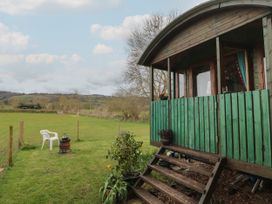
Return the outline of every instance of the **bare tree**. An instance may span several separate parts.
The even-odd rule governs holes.
[[[126,86],[122,88],[122,92],[126,91],[131,94],[143,96],[148,97],[150,93],[150,89],[149,84],[150,76],[149,69],[146,67],[137,65],[138,60],[152,39],[168,24],[177,16],[177,12],[170,12],[167,16],[159,15],[161,14],[152,15],[144,22],[142,27],[135,28],[131,33],[127,42],[128,52],[127,65],[127,69],[124,76]],[[167,76],[166,72],[157,70],[154,73],[154,91],[155,97],[157,97],[166,90],[166,84]]]

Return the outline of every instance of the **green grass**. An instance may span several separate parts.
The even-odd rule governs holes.
[[[0,204],[27,203],[27,204],[58,203],[101,203],[98,196],[99,189],[110,170],[108,167],[112,163],[105,158],[106,153],[115,137],[118,133],[119,129],[132,131],[137,135],[136,139],[144,142],[143,151],[151,151],[152,147],[149,146],[149,128],[148,124],[144,123],[122,122],[88,117],[78,117],[70,115],[42,114],[12,113],[0,113],[0,148],[6,145],[7,134],[8,126],[12,124],[15,128],[15,142],[18,134],[18,125],[20,120],[25,121],[25,142],[29,144],[36,145],[36,149],[21,151],[17,153],[14,159],[14,166],[6,171],[0,178]],[[58,132],[61,135],[66,132],[72,139],[71,146],[73,153],[65,155],[59,155],[56,145],[51,153],[46,145],[43,150],[40,150],[41,137],[39,133],[39,129],[47,129]],[[76,121],[80,119],[80,142],[76,142]]]

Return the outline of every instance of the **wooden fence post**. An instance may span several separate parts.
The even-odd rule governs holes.
[[[79,120],[77,120],[77,141],[80,141],[79,134]]]
[[[11,166],[13,165],[12,156],[13,152],[12,154],[13,148],[13,126],[10,126],[9,129],[9,152],[8,161],[8,165]]]
[[[20,123],[19,134],[18,147],[21,148],[24,144],[24,121],[21,121]]]

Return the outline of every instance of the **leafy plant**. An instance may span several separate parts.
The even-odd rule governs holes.
[[[139,169],[140,163],[141,149],[143,142],[137,141],[135,140],[135,136],[133,133],[127,132],[122,132],[116,139],[111,148],[108,152],[107,158],[117,161],[117,164],[115,168],[116,171],[121,173],[124,177],[131,175],[136,171]]]
[[[110,174],[110,175],[106,180],[103,186],[100,188],[99,193],[103,204],[113,204],[117,203],[122,200],[125,200],[127,197],[127,183],[124,181],[119,177],[114,175],[115,174]]]

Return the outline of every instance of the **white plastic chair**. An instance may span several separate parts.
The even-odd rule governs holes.
[[[43,139],[43,141],[41,149],[43,149],[46,139],[47,140],[49,141],[50,151],[52,150],[53,146],[53,141],[56,140],[58,141],[58,145],[60,144],[58,136],[58,133],[49,131],[50,130],[41,130],[40,133],[42,135]],[[54,136],[51,136],[52,135]]]

